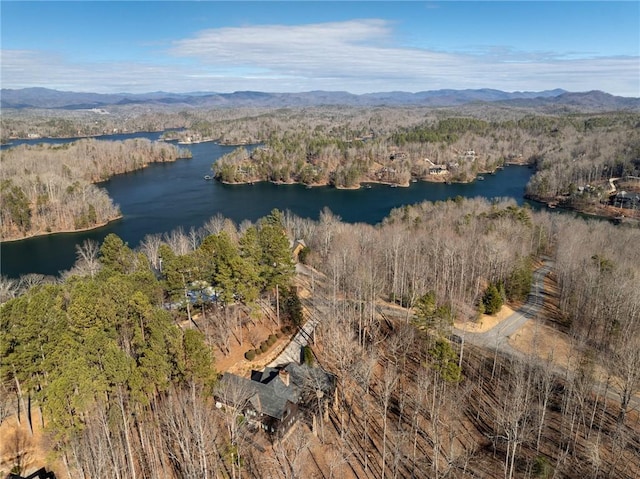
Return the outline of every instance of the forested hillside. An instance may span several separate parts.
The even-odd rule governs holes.
[[[347,224],[326,210],[316,222],[276,211],[255,224],[237,225],[220,217],[211,218],[202,230],[150,236],[134,252],[112,235],[100,246],[88,243],[78,247],[78,264],[56,284],[30,276],[15,284],[3,279],[0,315],[3,428],[16,419],[19,407],[43,412],[47,440],[35,444],[26,420],[4,453],[4,467],[46,464],[62,477],[321,477],[636,478],[639,473],[640,318],[638,229],[532,211],[509,201],[458,200],[399,208],[378,226]],[[303,318],[318,322],[308,361],[336,375],[337,394],[330,410],[309,410],[282,442],[244,421],[241,403],[234,409],[214,407],[213,395],[230,397],[233,392],[220,390],[211,358],[245,373],[266,363],[261,359],[232,359],[260,343],[259,331],[271,331],[283,340],[299,320],[295,312],[301,301]],[[501,321],[502,302],[517,309],[535,288],[542,288],[539,305],[529,308],[518,335],[502,340],[478,333],[486,322]],[[290,244],[296,238],[307,244],[294,278]],[[535,270],[544,264],[551,272],[540,287]],[[210,286],[215,292],[216,301],[202,299]],[[53,453],[46,461],[42,448]]]
[[[78,248],[78,263],[63,281],[53,283],[31,277],[20,284],[21,290],[11,289],[11,282],[3,282],[3,302],[0,312],[0,348],[2,384],[1,419],[27,408],[30,432],[41,425],[31,423],[33,405],[40,409],[48,432],[51,452],[57,451],[71,470],[71,478],[81,473],[86,477],[168,477],[176,447],[183,441],[197,441],[200,457],[182,457],[200,467],[211,461],[211,471],[218,469],[218,455],[224,454],[224,443],[216,444],[218,425],[199,423],[190,408],[197,407],[204,421],[213,419],[207,410],[216,376],[211,349],[195,319],[183,325],[182,314],[167,306],[176,301],[184,310],[185,288],[195,280],[216,285],[218,304],[227,313],[237,301],[254,306],[259,293],[278,285],[286,289],[293,271],[288,242],[277,214],[246,230],[239,240],[242,247],[225,233],[206,237],[196,250],[186,254],[175,254],[168,244],[161,245],[158,251],[163,260],[161,271],[154,268],[144,254],[132,251],[115,235],[108,236],[100,247],[89,241]],[[3,442],[2,456],[12,465],[22,470],[33,457],[21,457],[20,440]],[[194,470],[181,460],[172,466],[179,477],[195,477]],[[177,419],[195,422],[174,428]],[[186,407],[186,417],[176,418],[181,407]],[[153,471],[143,470],[153,462]],[[189,439],[186,434],[200,434]]]
[[[0,210],[0,240],[17,239],[51,232],[70,231],[92,228],[119,217],[120,213],[105,190],[93,184],[107,179],[114,175],[142,168],[150,163],[174,161],[178,158],[190,156],[190,152],[181,150],[172,145],[140,139],[133,139],[120,142],[111,142],[86,139],[67,144],[56,145],[52,144],[24,145],[2,151],[2,172],[0,190],[3,200]]]
[[[540,110],[505,104],[478,104],[439,109],[416,106],[380,106],[368,108],[328,106],[271,109],[263,108],[163,110],[153,115],[136,110],[124,109],[109,115],[90,111],[61,112],[41,111],[14,111],[2,120],[2,133],[11,137],[92,135],[126,131],[165,131],[165,138],[191,142],[210,140],[229,145],[264,144],[250,153],[242,147],[211,165],[217,178],[230,183],[265,181],[319,185],[330,184],[351,189],[365,182],[378,182],[407,186],[412,180],[472,182],[481,173],[494,171],[506,162],[534,163],[538,171],[528,188],[528,196],[544,202],[607,216],[632,216],[640,214],[636,202],[631,202],[632,212],[612,210],[606,206],[615,206],[609,195],[617,193],[608,180],[640,175],[639,131],[640,117],[633,111],[579,113],[562,109]],[[619,190],[640,194],[640,186],[623,184]]]
[[[0,120],[1,129],[0,136],[1,143],[7,143],[16,138],[36,138],[40,137],[69,138],[142,131],[159,131],[171,128],[182,128],[186,126],[185,120],[181,115],[159,112],[138,111],[134,112],[126,111],[116,114],[109,114],[100,108],[68,111],[52,110],[32,110],[20,111],[3,109],[3,116]]]
[[[548,125],[547,130],[553,141],[552,145],[536,158],[537,172],[528,185],[527,193],[534,198],[586,211],[592,210],[600,204],[610,204],[609,195],[616,193],[616,183],[621,180],[623,185],[626,177],[640,177],[640,120],[637,116],[611,115],[611,116],[588,118],[581,122],[560,121],[558,126]],[[635,192],[640,192],[640,184],[631,185],[627,183]]]
[[[295,127],[290,124],[282,130],[276,130],[273,123],[261,124],[257,138],[265,139],[264,146],[250,152],[241,147],[212,164],[216,177],[223,182],[238,183],[265,181],[319,185],[330,184],[340,187],[357,187],[363,182],[381,182],[407,186],[411,180],[472,182],[480,173],[491,172],[508,162],[535,164],[540,169],[529,185],[528,192],[531,197],[547,202],[563,201],[564,206],[580,208],[608,202],[608,179],[640,175],[640,139],[638,129],[640,116],[631,114],[615,113],[596,116],[568,115],[529,115],[514,119],[489,121],[469,116],[427,114],[427,118],[412,117],[413,109],[405,119],[380,117],[387,112],[354,112],[339,124],[327,122],[321,111],[308,117],[295,119]]]

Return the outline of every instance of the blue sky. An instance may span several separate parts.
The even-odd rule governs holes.
[[[243,90],[294,92],[314,90],[342,90],[357,93],[399,90],[411,92],[445,88],[494,88],[508,91],[562,88],[571,91],[602,90],[613,94],[640,97],[640,2],[546,2],[524,1],[498,2],[400,2],[396,1],[356,2],[273,2],[155,1],[133,2],[22,2],[1,0],[1,88],[45,87],[63,90],[100,92],[201,91],[229,92]]]

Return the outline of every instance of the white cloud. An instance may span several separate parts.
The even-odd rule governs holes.
[[[290,76],[298,78],[309,88],[346,89],[355,92],[372,91],[378,89],[401,89],[413,91],[437,88],[473,88],[490,87],[508,90],[534,90],[561,87],[572,90],[602,89],[620,94],[640,95],[638,81],[639,67],[637,58],[585,58],[585,53],[567,52],[517,52],[501,47],[470,53],[449,53],[402,47],[394,44],[392,25],[384,20],[353,20],[348,22],[290,26],[279,25],[226,28],[202,31],[193,37],[175,42],[169,53],[176,56],[196,58],[203,64],[215,68],[222,65],[244,67],[251,66],[267,72],[267,77]]]
[[[169,57],[166,63],[74,63],[59,55],[30,51],[2,51],[2,87],[9,88],[36,86],[103,92],[131,91],[136,92],[157,90],[180,91],[206,90],[223,92],[247,89],[269,91],[346,90],[355,93],[396,90],[415,91],[443,88],[495,88],[509,91],[560,88],[575,91],[598,89],[625,96],[640,96],[640,63],[638,57],[592,57],[574,52],[518,52],[502,47],[459,53],[439,52],[401,46],[395,39],[394,24],[379,18],[293,26],[275,25],[232,27],[204,30],[191,37],[174,41],[167,53]]]
[[[102,63],[72,62],[60,55],[42,51],[18,50],[0,50],[2,88],[45,87],[63,90],[101,92],[147,92],[159,89],[159,86],[174,88],[180,84],[180,78],[183,73],[175,66],[139,63]]]

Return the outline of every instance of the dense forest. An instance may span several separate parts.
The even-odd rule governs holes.
[[[176,254],[169,243],[162,243],[153,259],[163,258],[161,271],[154,268],[145,254],[132,251],[115,235],[108,236],[100,247],[90,241],[78,247],[78,263],[61,281],[52,283],[42,278],[24,278],[19,291],[5,282],[2,297],[0,349],[2,382],[2,420],[15,408],[28,408],[31,422],[31,403],[38,404],[51,435],[51,448],[62,455],[72,477],[81,472],[86,477],[136,477],[137,471],[144,466],[138,453],[161,455],[160,462],[141,476],[162,477],[161,469],[170,467],[173,442],[167,443],[167,454],[155,449],[159,436],[169,424],[145,426],[146,420],[163,409],[166,421],[175,421],[176,407],[205,407],[215,378],[210,347],[199,327],[180,328],[181,318],[162,305],[184,298],[184,288],[194,280],[214,284],[219,293],[218,305],[224,306],[239,302],[254,306],[259,293],[276,285],[287,286],[293,273],[293,265],[280,217],[274,214],[233,239],[225,232],[205,237],[197,249],[185,254]],[[205,424],[193,424],[204,435],[216,437],[213,430],[201,431]],[[181,440],[187,429],[175,432],[179,437],[165,437],[168,441]],[[208,458],[216,453],[211,443],[204,452]],[[96,446],[113,448],[107,457],[105,451],[98,453]],[[4,454],[16,444],[3,441]],[[17,468],[25,467],[18,448]],[[186,464],[176,463],[176,472],[182,471]]]
[[[332,185],[339,187],[357,187],[363,182],[381,182],[408,186],[409,182],[418,180],[466,182],[510,162],[535,164],[539,170],[529,186],[528,192],[531,197],[547,202],[558,202],[561,198],[566,206],[581,207],[607,201],[610,188],[607,179],[640,175],[640,116],[627,114],[611,114],[597,117],[563,116],[526,116],[517,120],[491,121],[465,117],[430,118],[411,126],[397,126],[393,131],[380,131],[373,115],[367,123],[348,123],[339,128],[315,122],[298,123],[296,128],[270,134],[263,146],[250,152],[241,147],[212,164],[217,179],[231,183],[243,183],[266,180],[275,182]]]
[[[164,137],[188,143],[209,140],[231,145],[262,144],[250,152],[243,147],[215,162],[212,167],[218,180],[231,183],[266,181],[323,185],[351,188],[366,182],[379,182],[405,186],[417,180],[468,182],[507,163],[529,163],[538,168],[526,192],[532,199],[606,216],[640,216],[640,187],[633,178],[640,176],[640,115],[631,112],[587,113],[568,112],[561,109],[542,111],[516,107],[481,104],[455,108],[397,107],[294,107],[278,109],[259,108],[168,110],[153,115],[128,108],[109,114],[85,111],[59,113],[43,110],[24,112],[17,110],[1,119],[4,138],[35,136],[79,136],[128,131],[165,131]],[[617,198],[617,206],[630,211],[616,210],[616,195],[622,192],[631,194]]]
[[[17,239],[51,232],[72,231],[96,227],[120,216],[119,210],[109,197],[106,191],[95,184],[116,174],[134,171],[154,162],[167,162],[190,156],[190,152],[178,149],[173,145],[140,139],[133,139],[120,142],[111,142],[92,139],[84,139],[67,144],[22,145],[2,151],[2,172],[0,190],[3,200],[0,210],[0,239],[5,240]]]
[[[30,110],[12,110],[0,120],[1,130],[0,138],[3,143],[10,143],[12,139],[29,138],[69,138],[95,136],[117,133],[144,131],[160,131],[171,128],[178,129],[185,127],[187,123],[180,115],[158,112],[150,113],[138,112],[133,114],[129,112],[123,112],[119,114],[109,114],[105,111],[100,109],[76,110],[72,111],[46,110]]]
[[[18,281],[1,281],[0,331],[3,427],[22,419],[4,448],[2,468],[20,470],[45,464],[61,477],[110,478],[167,477],[421,477],[634,478],[640,474],[638,396],[640,389],[640,257],[638,228],[533,211],[509,201],[457,200],[408,206],[393,211],[377,226],[345,223],[326,210],[317,222],[276,211],[256,223],[237,224],[216,215],[199,230],[148,236],[135,251],[112,234],[101,244],[79,244],[77,265],[57,280],[30,275]],[[271,336],[285,342],[302,321],[318,322],[306,359],[336,376],[337,394],[323,421],[312,400],[298,426],[282,441],[252,427],[242,416],[242,407],[216,409],[213,397],[234,396],[216,381],[219,373],[263,367],[269,353],[242,356]],[[548,267],[542,304],[514,337],[505,344],[466,332],[498,318],[501,310],[528,302],[540,266]],[[216,301],[188,301],[189,293],[214,288]],[[301,238],[306,243],[295,271],[290,245]]]

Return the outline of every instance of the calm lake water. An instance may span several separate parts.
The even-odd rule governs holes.
[[[102,228],[82,233],[57,234],[19,241],[0,244],[0,267],[2,275],[15,278],[27,273],[38,273],[54,275],[71,267],[75,260],[75,245],[89,238],[101,242],[108,233],[115,233],[132,247],[136,247],[146,234],[168,232],[181,226],[187,231],[192,227],[201,227],[207,219],[219,213],[239,223],[246,219],[254,221],[266,215],[274,208],[291,211],[299,216],[317,219],[321,210],[326,206],[346,222],[379,223],[392,208],[424,201],[445,200],[456,196],[493,198],[512,197],[522,205],[524,189],[534,170],[520,166],[510,166],[492,175],[485,175],[485,180],[472,183],[447,185],[421,182],[411,184],[409,188],[394,188],[384,185],[374,185],[370,188],[357,190],[337,190],[329,187],[307,188],[300,185],[274,185],[270,183],[259,183],[252,185],[224,185],[217,182],[204,180],[203,176],[211,173],[211,164],[218,158],[235,148],[212,143],[201,143],[188,146],[194,157],[167,164],[153,164],[140,171],[116,176],[101,184],[120,208],[125,217]],[[105,136],[101,139],[118,140],[134,137],[158,139],[161,133]],[[44,140],[29,140],[20,143],[38,143]]]

